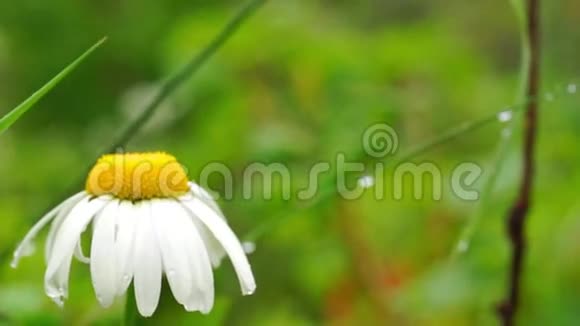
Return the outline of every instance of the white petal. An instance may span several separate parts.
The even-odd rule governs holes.
[[[189,182],[188,184],[190,187],[190,193],[196,198],[198,198],[207,205],[213,209],[220,216],[225,219],[223,212],[221,210],[217,204],[214,197],[208,192],[205,189],[193,182]]]
[[[94,230],[91,245],[91,266],[90,264],[92,282],[98,300],[103,307],[109,307],[113,302],[116,292],[117,287],[116,278],[116,268],[114,251],[116,226],[119,203],[118,201],[112,201],[106,205],[95,220],[94,225]]]
[[[196,217],[191,214],[190,218],[195,224],[196,228],[200,235],[207,250],[213,267],[215,268],[219,267],[223,258],[225,257],[226,253],[222,245],[205,225]]]
[[[142,208],[137,225],[137,230],[135,242],[134,265],[134,282],[136,301],[138,310],[142,316],[147,317],[151,316],[157,308],[159,301],[161,289],[162,269],[161,255],[153,227],[150,203],[145,201],[138,205]]]
[[[195,198],[190,201],[182,202],[190,211],[194,215],[202,221],[220,242],[226,251],[237,273],[241,288],[244,295],[252,294],[255,290],[256,286],[254,278],[248,261],[241,244],[226,222],[211,208],[199,199]]]
[[[152,215],[154,223],[154,228],[161,251],[164,271],[173,294],[177,302],[181,304],[185,304],[191,293],[192,275],[192,270],[187,258],[187,250],[185,246],[186,236],[184,226],[179,222],[183,221],[176,215],[175,206],[176,204],[178,209],[183,209],[178,204],[171,200],[152,200]]]
[[[90,258],[85,255],[84,254],[82,246],[82,242],[79,238],[79,240],[77,243],[74,253],[74,257],[78,260],[83,263],[88,264],[90,263]]]
[[[94,215],[106,204],[106,200],[102,198],[89,199],[88,197],[83,199],[73,208],[68,216],[64,220],[55,237],[54,245],[46,271],[45,276],[45,290],[48,296],[52,298],[55,302],[60,303],[63,297],[67,297],[68,275],[74,250],[80,240],[80,236]]]
[[[136,230],[137,225],[136,222],[143,217],[141,216],[142,212],[139,207],[135,206],[129,201],[121,201],[119,207],[117,219],[117,232],[114,251],[116,268],[116,281],[117,295],[119,296],[125,293],[129,286],[133,276],[133,266],[134,259],[133,255]]]
[[[74,206],[84,198],[90,196],[84,192],[82,192],[75,195],[64,202],[61,208],[52,223],[45,243],[45,259],[46,263],[48,263],[54,242],[55,236],[63,221],[68,215]]]
[[[207,249],[213,266],[215,268],[219,267],[223,258],[227,254],[220,243],[215,237],[199,219],[194,218],[192,219],[197,227]],[[183,201],[191,200],[194,198],[198,198],[203,202],[210,207],[222,218],[226,220],[224,215],[212,195],[200,186],[193,182],[189,182],[190,190],[190,195],[186,195],[178,200]]]
[[[185,305],[186,310],[191,311],[195,311],[197,310],[205,314],[209,313],[213,307],[214,301],[214,286],[213,273],[209,257],[201,239],[199,235],[193,236],[197,231],[188,219],[190,224],[191,236],[187,244],[188,252],[188,259],[194,272],[193,273],[194,280],[191,293]],[[195,251],[196,247],[199,250]],[[189,217],[184,218],[189,219]]]
[[[169,209],[176,218],[176,226],[182,229],[184,239],[184,243],[186,254],[186,260],[189,264],[192,272],[193,282],[190,284],[191,294],[184,305],[187,311],[200,311],[203,313],[209,313],[213,306],[214,300],[214,288],[213,273],[209,256],[206,248],[196,228],[188,211],[175,200]]]
[[[65,260],[59,267],[53,276],[52,279],[48,280],[45,279],[45,291],[48,297],[50,298],[61,308],[64,304],[63,299],[68,298],[68,281],[72,256]]]
[[[16,268],[21,257],[26,256],[32,254],[34,246],[33,245],[33,241],[36,236],[40,230],[46,226],[55,216],[65,206],[70,202],[79,198],[83,196],[87,196],[85,192],[81,192],[71,197],[60,204],[42,217],[32,228],[25,236],[15,251],[13,255],[13,259],[11,263],[11,267]]]

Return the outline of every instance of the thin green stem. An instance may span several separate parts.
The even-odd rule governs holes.
[[[481,128],[493,122],[498,121],[498,114],[504,111],[498,112],[480,119],[464,123],[456,127],[451,129],[435,138],[414,148],[397,158],[396,162],[400,163],[405,162],[423,154],[439,146],[455,139],[465,134]],[[509,110],[514,114],[521,109],[524,105],[519,105],[514,107],[510,107]]]
[[[245,4],[220,32],[201,52],[196,55],[178,71],[163,82],[160,89],[156,95],[137,118],[125,128],[118,138],[112,144],[106,153],[111,153],[124,146],[134,137],[152,116],[156,109],[186,81],[192,77],[239,28],[245,20],[251,16],[254,12],[264,4],[267,0],[251,0]]]
[[[496,184],[497,180],[511,144],[511,127],[512,121],[510,125],[506,126],[502,132],[502,137],[497,147],[495,159],[489,170],[489,175],[488,179],[484,181],[481,194],[481,200],[473,216],[470,217],[460,234],[450,255],[452,261],[467,251],[470,246],[480,221],[485,214],[491,200],[491,196]]]

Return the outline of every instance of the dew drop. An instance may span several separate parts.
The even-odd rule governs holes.
[[[571,85],[570,83],[567,87],[568,94],[569,93],[571,94],[576,93],[577,89],[577,88],[576,84],[571,83]]]
[[[169,269],[167,272],[167,276],[169,277],[173,277],[175,274],[175,270],[173,269]]]
[[[358,186],[364,189],[370,188],[370,187],[374,186],[375,182],[375,181],[374,177],[367,175],[365,175],[358,179]]]
[[[256,246],[254,242],[243,242],[242,245],[243,249],[246,254],[250,254],[256,251]]]
[[[551,93],[549,92],[545,94],[545,99],[550,102],[552,102],[554,99],[554,95]]]
[[[51,295],[50,298],[59,308],[63,308],[64,304],[64,301],[63,301],[61,296],[59,295]]]
[[[507,122],[511,120],[512,119],[513,113],[511,110],[505,110],[507,111],[503,111],[499,113],[498,113],[497,117],[500,122]]]
[[[123,281],[125,282],[129,282],[130,280],[130,276],[128,274],[124,274],[122,278]]]

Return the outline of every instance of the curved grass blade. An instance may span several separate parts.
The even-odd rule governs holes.
[[[473,216],[469,218],[452,249],[450,256],[452,261],[468,250],[481,219],[486,215],[491,205],[491,200],[497,179],[509,152],[509,147],[513,141],[512,130],[514,126],[521,117],[517,114],[515,119],[509,122],[506,126],[497,146],[497,153],[492,166],[490,168],[490,176],[483,186],[483,190],[480,202]],[[518,87],[515,98],[517,102],[526,100],[526,87],[529,78],[527,66],[528,68],[531,58],[531,53],[530,42],[526,33],[526,22],[524,1],[520,0],[510,0],[513,11],[518,21],[521,48]]]
[[[77,67],[81,63],[95,50],[106,41],[106,36],[92,46],[80,56],[61,71],[48,82],[15,108],[6,114],[4,117],[0,118],[0,135],[11,126],[25,113],[45,95]]]

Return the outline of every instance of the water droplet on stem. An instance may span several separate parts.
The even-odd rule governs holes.
[[[250,254],[254,252],[256,250],[256,246],[255,243],[251,242],[243,242],[242,245],[243,249],[246,254]]]
[[[513,114],[512,110],[506,110],[499,113],[498,113],[497,117],[500,122],[507,122],[511,120],[513,116]]]
[[[358,186],[364,189],[370,188],[370,187],[374,186],[375,182],[375,181],[374,177],[367,175],[365,175],[358,179]]]

